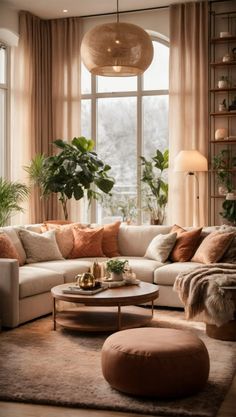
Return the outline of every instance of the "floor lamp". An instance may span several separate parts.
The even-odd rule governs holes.
[[[186,172],[186,177],[191,176],[195,179],[196,187],[196,198],[197,200],[195,206],[193,224],[195,226],[199,225],[199,182],[197,172],[203,172],[208,170],[208,166],[207,159],[199,151],[195,150],[181,150],[177,155],[174,161],[174,172]]]

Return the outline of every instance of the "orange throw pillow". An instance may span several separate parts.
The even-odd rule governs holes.
[[[172,228],[170,233],[177,233],[177,236],[176,243],[170,255],[170,257],[171,261],[176,262],[186,262],[190,260],[195,252],[200,239],[202,228],[199,228],[188,231],[177,225],[174,225]]]
[[[8,236],[4,233],[0,233],[0,258],[3,258],[16,259],[19,261],[20,261],[19,256],[13,244]]]
[[[104,254],[102,250],[103,228],[104,227],[91,229],[90,228],[82,229],[76,226],[73,228],[74,242],[74,246],[71,252],[68,257],[70,259],[86,257],[104,257]]]
[[[41,228],[41,229],[46,231],[55,230],[56,232],[56,240],[60,251],[63,257],[66,258],[68,257],[72,250],[74,245],[74,241],[73,230],[74,226],[76,226],[80,228],[86,228],[80,223],[69,223],[61,225],[58,223],[52,223],[46,222]]]
[[[117,222],[110,224],[105,225],[103,226],[104,230],[103,233],[102,246],[102,250],[105,256],[110,257],[115,257],[120,256],[119,250],[118,247],[118,236],[119,228],[121,223],[122,222],[118,221]]]
[[[216,231],[209,234],[202,242],[198,248],[191,261],[198,262],[206,264],[211,263],[215,263],[219,261],[227,250],[231,243],[235,235],[235,232],[220,232]]]

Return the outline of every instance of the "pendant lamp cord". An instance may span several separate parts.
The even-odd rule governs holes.
[[[119,0],[117,0],[117,23],[119,23]]]

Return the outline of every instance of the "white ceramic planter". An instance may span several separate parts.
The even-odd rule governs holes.
[[[110,277],[112,281],[122,281],[123,279],[123,273],[118,273],[120,274],[113,272],[112,271]]]

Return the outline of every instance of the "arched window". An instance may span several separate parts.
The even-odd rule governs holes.
[[[6,46],[0,42],[0,176],[5,177],[7,176],[7,147],[8,125],[8,114],[9,92],[9,79],[8,74],[9,76],[8,65],[8,50]]]
[[[133,77],[112,77],[92,76],[82,64],[81,79],[82,102],[81,109],[81,135],[95,139],[97,153],[104,161],[112,167],[111,173],[116,181],[111,198],[105,198],[103,203],[93,207],[92,214],[92,221],[102,222],[106,218],[111,216],[132,217],[132,220],[138,223],[148,221],[141,209],[143,205],[140,185],[141,171],[140,156],[142,155],[148,158],[153,157],[157,148],[162,151],[168,147],[168,113],[169,51],[168,42],[157,36],[152,36],[154,51],[153,62],[143,76]]]

